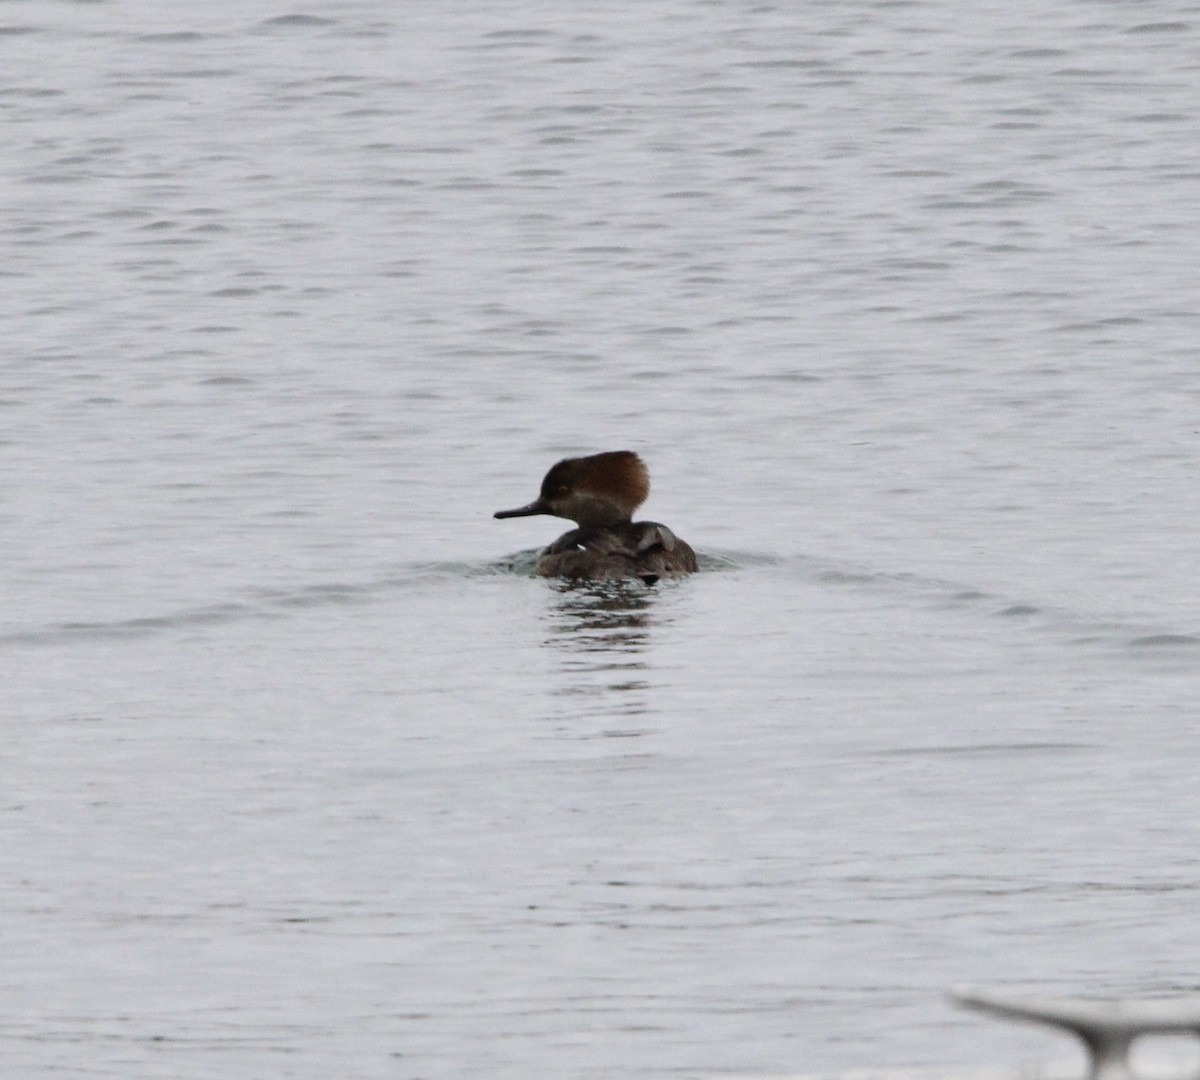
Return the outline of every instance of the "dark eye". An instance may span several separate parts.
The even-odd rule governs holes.
[[[566,485],[560,485],[555,491],[555,496],[565,496],[569,491],[569,487]]]

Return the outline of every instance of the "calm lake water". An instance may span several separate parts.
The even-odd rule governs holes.
[[[319,0],[304,7],[11,0],[0,5],[0,313],[0,683],[5,749],[0,798],[0,1074],[16,1077],[576,1078],[836,1075],[862,1068],[973,1069],[1083,1060],[1062,1038],[955,1010],[944,994],[964,982],[1056,993],[1156,996],[1200,989],[1200,590],[1200,7],[1185,2],[873,2],[458,5]],[[558,457],[622,447],[643,453],[656,483],[646,509],[701,552],[702,574],[649,589],[569,589],[521,574],[519,558],[567,526],[544,518],[493,522],[491,512],[527,501]]]

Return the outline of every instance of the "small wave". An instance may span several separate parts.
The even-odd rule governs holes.
[[[94,639],[120,639],[150,635],[159,632],[195,626],[205,626],[227,623],[254,616],[265,617],[264,613],[245,603],[229,603],[175,612],[171,614],[105,621],[67,622],[20,630],[0,635],[0,646],[50,644],[67,641]]]
[[[1180,21],[1145,23],[1126,28],[1124,34],[1183,33],[1188,32],[1191,28],[1190,23]]]
[[[810,556],[790,556],[769,560],[780,566],[805,572],[822,584],[865,590],[909,593],[914,601],[941,607],[976,609],[980,614],[1016,622],[1035,619],[1040,627],[1075,645],[1091,648],[1123,649],[1130,647],[1150,652],[1177,653],[1200,645],[1200,636],[1135,620],[1028,602],[934,576],[902,571],[889,571],[829,558]],[[741,565],[744,557],[736,556],[736,564]]]
[[[1093,748],[1091,744],[1079,742],[1031,741],[1033,742],[953,745],[936,745],[916,747],[900,747],[873,751],[865,756],[878,757],[968,756],[1002,756],[1086,751]]]
[[[756,551],[709,550],[697,551],[697,561],[701,571],[721,571],[757,567],[776,567],[784,564],[787,560],[781,556]]]
[[[483,35],[486,40],[537,40],[552,37],[552,32],[547,30],[530,28],[520,28],[492,31]]]
[[[135,39],[140,42],[149,44],[168,43],[191,43],[204,40],[204,35],[195,31],[175,31],[171,32],[148,33],[140,35]]]
[[[536,564],[541,548],[522,551],[486,564],[488,573],[501,574],[512,574],[528,577],[536,577]]]
[[[0,648],[9,647],[49,645],[92,640],[118,640],[254,620],[284,619],[292,611],[365,603],[381,592],[414,581],[414,575],[410,573],[374,582],[358,583],[322,583],[287,589],[251,589],[252,599],[182,609],[166,613],[122,619],[60,622],[0,633]]]
[[[332,583],[314,585],[291,590],[274,591],[261,594],[261,601],[264,605],[280,608],[307,608],[362,603],[378,590],[369,585],[359,585]]]
[[[301,13],[294,13],[266,19],[257,25],[260,30],[265,30],[297,28],[324,27],[334,25],[334,20]]]
[[[1138,637],[1131,640],[1130,645],[1137,648],[1172,648],[1191,647],[1200,644],[1200,637],[1188,634],[1170,633],[1157,633]]]

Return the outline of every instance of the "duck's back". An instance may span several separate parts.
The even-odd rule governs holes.
[[[694,572],[697,568],[694,550],[665,526],[655,522],[643,521],[591,530],[575,529],[561,536],[538,557],[537,570],[541,576],[566,578],[572,580],[605,580],[638,579],[650,584],[662,577],[674,577]]]

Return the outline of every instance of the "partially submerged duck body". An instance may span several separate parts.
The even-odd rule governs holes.
[[[577,580],[610,580],[638,578],[650,584],[662,577],[678,576],[696,571],[696,559],[692,548],[665,526],[656,522],[642,521],[620,526],[590,530],[576,529],[562,535],[539,555],[536,568],[539,575]]]
[[[616,451],[560,461],[547,472],[538,498],[524,507],[495,513],[496,518],[542,515],[558,516],[574,521],[578,527],[562,535],[539,555],[536,568],[539,575],[577,580],[639,579],[650,585],[662,577],[677,577],[697,570],[695,551],[663,524],[649,521],[632,522],[632,514],[649,494],[649,474],[639,456],[630,451]]]

